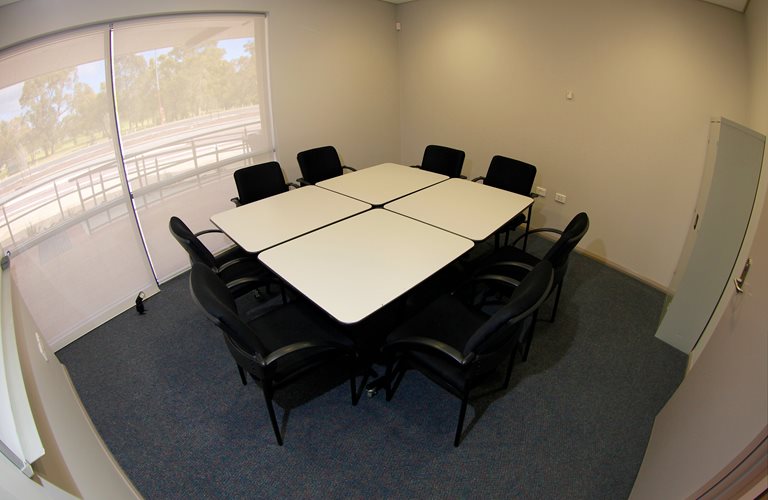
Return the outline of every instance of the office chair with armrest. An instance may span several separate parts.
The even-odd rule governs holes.
[[[459,445],[470,392],[485,378],[506,361],[507,367],[502,390],[508,387],[517,348],[531,335],[536,323],[535,313],[550,291],[553,278],[552,265],[546,261],[538,265],[519,283],[502,276],[484,275],[471,281],[452,294],[443,295],[390,334],[383,349],[387,357],[386,400],[391,400],[408,368],[414,368],[462,401],[453,446]],[[476,294],[477,288],[484,282],[514,288],[509,300],[489,317],[483,312],[483,294]]]
[[[535,166],[525,162],[496,154],[492,159],[485,175],[471,179],[476,182],[483,180],[483,184],[530,197],[536,197],[532,190],[537,170]],[[532,213],[533,203],[528,208],[527,214],[519,214],[495,232],[495,249],[499,248],[501,233],[505,234],[505,245],[509,244],[509,232],[514,230],[522,224],[526,223],[526,233],[529,229]],[[527,234],[523,243],[523,249],[527,249]]]
[[[299,187],[293,183],[286,183],[279,163],[275,161],[259,164],[246,167],[236,170],[233,175],[238,193],[237,197],[230,199],[236,206],[240,206],[288,191],[289,187]]]
[[[467,178],[461,174],[466,152],[445,146],[435,145],[428,145],[425,149],[421,164],[413,166],[424,170],[445,175],[452,178]]]
[[[248,323],[237,313],[235,302],[225,285],[209,267],[195,262],[190,273],[190,289],[194,299],[214,324],[222,330],[227,347],[237,364],[240,372],[242,383],[247,384],[245,371],[261,386],[271,423],[278,445],[282,446],[283,440],[277,421],[273,404],[273,396],[275,391],[289,384],[306,373],[325,364],[342,361],[349,364],[349,378],[353,405],[357,404],[355,381],[355,357],[352,342],[336,329],[336,325],[313,306],[305,301],[296,301],[272,310]]]
[[[554,322],[556,315],[565,275],[567,271],[570,254],[585,235],[589,227],[589,219],[586,213],[582,212],[575,216],[562,231],[551,228],[540,228],[527,231],[526,234],[550,233],[559,235],[558,239],[551,245],[543,257],[539,258],[516,247],[517,243],[524,235],[517,238],[511,245],[503,247],[491,255],[488,261],[478,267],[477,274],[499,274],[506,275],[513,279],[521,279],[526,272],[542,261],[551,262],[554,272],[553,292],[556,288],[555,300],[549,322]],[[527,359],[530,344],[530,340],[523,353],[523,360]],[[521,264],[524,269],[521,273]]]
[[[296,181],[300,186],[315,184],[324,180],[342,175],[344,170],[356,171],[354,168],[342,165],[340,158],[336,150],[333,146],[324,146],[303,151],[297,154],[297,158],[302,176]]]
[[[228,289],[237,297],[263,286],[268,289],[269,285],[276,281],[269,270],[264,267],[258,260],[255,255],[249,254],[236,247],[226,251],[217,257],[203,244],[199,237],[206,234],[218,233],[223,234],[221,230],[211,229],[193,233],[185,223],[178,217],[172,216],[169,221],[169,228],[172,235],[187,253],[191,264],[201,263],[208,267],[225,282]],[[286,296],[281,284],[281,292],[285,303]]]

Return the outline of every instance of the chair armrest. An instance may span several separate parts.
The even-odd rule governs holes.
[[[516,287],[520,284],[520,280],[502,274],[488,273],[490,274],[485,274],[475,277],[470,280],[470,283],[479,282],[493,282],[511,286]]]
[[[230,201],[233,202],[236,207],[238,207],[242,205],[238,197],[234,197],[233,199],[232,197]]]
[[[290,190],[291,186],[293,188],[299,188],[300,186],[296,183],[287,183],[286,185]]]
[[[227,289],[231,291],[236,288],[242,287],[243,285],[247,285],[252,284],[253,286],[251,289],[249,286],[248,291],[268,284],[274,280],[270,280],[269,276],[260,277],[254,276],[250,277],[241,277],[226,283]]]
[[[264,366],[268,366],[291,354],[301,351],[310,349],[323,350],[338,350],[353,352],[351,347],[343,343],[327,340],[323,341],[310,341],[296,342],[280,348],[269,354],[264,360]]]
[[[461,179],[467,179],[467,176],[460,174],[459,177]]]
[[[219,229],[207,229],[193,234],[198,237],[202,235],[213,233],[222,233],[223,235],[223,231]]]
[[[558,229],[552,228],[538,228],[527,231],[521,235],[512,242],[511,246],[513,246],[521,239],[527,235],[544,232],[548,232],[560,235],[563,231]]]
[[[238,257],[228,260],[220,265],[219,265],[217,270],[220,272],[233,266],[241,264],[249,264],[258,263],[259,267],[263,267],[260,261],[258,261],[255,254],[251,256]]]
[[[343,170],[345,169],[353,172],[358,171],[355,168],[347,166],[342,166],[342,170]]]
[[[297,178],[296,181],[297,182],[299,187],[312,185],[303,178]]]
[[[532,192],[529,195],[529,197],[534,198],[534,200],[540,196],[538,193]]]
[[[472,182],[477,182],[483,180],[484,182],[485,176],[479,176],[477,177],[472,179]]]
[[[510,261],[499,261],[488,265],[480,269],[477,274],[477,279],[484,277],[495,277],[497,276],[503,279],[510,279],[515,281],[519,281],[509,272],[514,272],[515,269],[519,270],[526,274],[532,270],[533,266],[522,262]]]
[[[403,346],[407,346],[418,350],[437,353],[442,355],[461,365],[466,365],[473,361],[475,357],[474,353],[471,353],[465,357],[461,352],[449,345],[438,340],[426,337],[415,336],[396,340],[389,343],[383,348],[387,350],[391,349],[398,350]]]

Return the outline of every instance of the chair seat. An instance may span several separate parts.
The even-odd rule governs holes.
[[[506,389],[509,385],[515,354],[524,337],[532,336],[535,323],[533,317],[552,287],[552,265],[548,262],[542,262],[528,272],[525,278],[517,283],[500,276],[480,276],[465,283],[455,292],[441,296],[409,319],[389,336],[383,350],[387,358],[386,390],[388,402],[392,398],[406,371],[413,367],[462,401],[454,440],[454,447],[459,445],[464,420],[471,391],[481,382],[481,378],[494,372],[497,368],[506,364],[507,369],[501,389]],[[482,311],[487,295],[483,287],[491,283],[516,288],[507,301],[490,316]]]
[[[428,331],[429,338],[443,342],[461,352],[471,334],[487,320],[488,316],[466,307],[457,297],[450,295],[443,295],[424,308],[388,336],[387,343],[401,339],[423,335]],[[442,355],[413,350],[408,352],[409,361],[413,364],[417,364],[427,376],[431,378],[430,372],[434,372],[436,376],[433,380],[440,384],[445,379],[455,391],[463,391],[467,380],[466,374],[463,368],[454,361]]]
[[[260,333],[259,340],[267,352],[274,352],[283,347],[293,344],[309,340],[317,342],[329,341],[346,346],[350,349],[354,347],[352,341],[342,333],[338,325],[315,306],[305,300],[297,299],[290,303],[279,307],[247,323],[249,326]],[[278,363],[273,374],[275,387],[281,385],[286,379],[291,378],[307,370],[328,359],[328,352],[320,350],[302,350],[287,356]],[[338,350],[339,354],[344,355],[344,351]]]

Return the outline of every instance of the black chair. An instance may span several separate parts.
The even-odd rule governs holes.
[[[476,182],[482,180],[484,184],[490,186],[526,196],[536,197],[532,190],[537,170],[535,166],[525,162],[499,155],[492,158],[486,175],[471,179]],[[498,230],[495,234],[495,247],[499,248],[500,235],[505,233],[505,246],[509,241],[509,232],[514,230],[522,224],[526,223],[526,234],[530,227],[533,203],[528,208],[527,216],[522,213],[517,215]],[[527,249],[527,233],[523,243],[523,249]]]
[[[296,180],[301,185],[308,185],[315,184],[321,181],[342,175],[344,170],[356,171],[356,169],[343,165],[336,150],[333,146],[325,146],[303,151],[297,154],[297,158],[302,177]]]
[[[568,267],[569,255],[586,233],[589,227],[589,217],[583,212],[576,215],[562,231],[551,228],[540,228],[527,231],[526,234],[551,233],[559,235],[543,257],[539,258],[516,247],[516,243],[526,235],[519,236],[511,245],[503,247],[491,255],[489,260],[479,266],[478,273],[483,274],[493,273],[506,275],[514,279],[519,279],[529,270],[542,261],[551,262],[554,272],[553,292],[556,288],[555,301],[551,316],[548,321],[554,322],[556,315],[564,279]],[[523,358],[527,359],[527,347]],[[522,274],[520,271],[522,263],[523,267]]]
[[[264,286],[268,288],[270,284],[276,281],[272,274],[257,259],[254,255],[246,253],[238,247],[225,251],[217,257],[203,244],[199,237],[206,234],[218,233],[223,234],[221,230],[211,229],[193,233],[185,223],[178,217],[172,216],[169,222],[169,229],[173,236],[187,253],[191,264],[201,263],[210,268],[226,285],[233,294],[238,297],[259,287]],[[282,285],[280,285],[284,303],[286,299]]]
[[[335,329],[335,325],[319,311],[305,301],[296,301],[275,309],[248,323],[238,314],[234,300],[224,283],[205,265],[195,262],[190,273],[190,289],[194,299],[212,322],[222,330],[225,342],[239,369],[242,383],[247,384],[245,371],[261,386],[273,430],[279,445],[284,444],[277,421],[273,404],[273,396],[276,391],[308,372],[322,365],[334,362],[347,362],[353,406],[357,403],[355,381],[355,358],[352,342]]]
[[[445,175],[454,178],[466,178],[461,173],[465,157],[465,152],[463,151],[444,146],[436,145],[428,145],[425,149],[421,165],[413,166],[424,170]]]
[[[389,335],[383,351],[387,357],[387,400],[391,400],[407,369],[414,368],[462,400],[453,446],[459,446],[470,391],[506,361],[507,367],[502,389],[506,389],[509,385],[515,354],[519,348],[532,333],[536,323],[535,313],[550,291],[553,278],[552,266],[547,262],[542,262],[531,271],[520,284],[506,278],[487,275],[476,278],[453,294],[443,295]],[[484,281],[495,286],[516,287],[507,302],[488,317],[483,311],[485,294],[476,294],[478,288]],[[461,298],[468,291],[468,296]]]
[[[288,191],[289,187],[299,187],[293,183],[286,183],[279,163],[275,161],[259,164],[246,167],[236,170],[233,175],[239,197],[232,198],[231,200],[236,206],[240,206]]]

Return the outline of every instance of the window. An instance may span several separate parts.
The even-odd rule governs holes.
[[[48,341],[57,349],[133,304],[138,292],[154,293],[159,283],[189,267],[186,256],[166,228],[171,215],[180,216],[194,231],[209,227],[209,215],[232,206],[228,201],[235,191],[231,173],[236,168],[274,158],[266,60],[265,17],[256,15],[185,15],[116,23],[52,37],[0,54],[0,245],[12,253],[12,272],[21,292]],[[232,244],[222,238],[209,244],[216,250]]]

